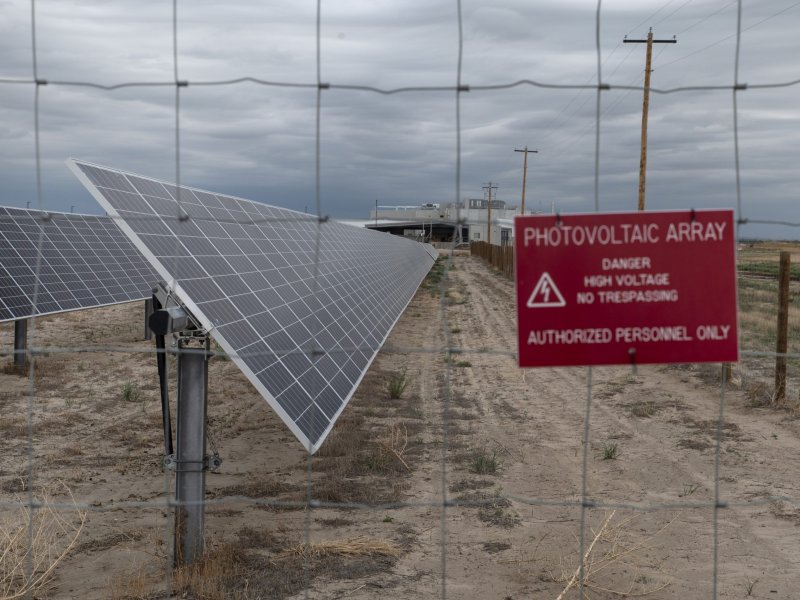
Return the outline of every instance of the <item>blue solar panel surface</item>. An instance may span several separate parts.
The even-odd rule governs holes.
[[[59,213],[6,207],[0,207],[0,321],[14,320],[36,316],[140,300],[150,297],[159,277],[148,261],[109,217]]]
[[[302,443],[313,453],[319,448],[391,330],[434,262],[435,250],[424,244],[331,221],[321,223],[308,215],[255,202],[171,184],[109,168],[71,160],[70,167],[109,213],[120,218],[119,224],[223,349],[228,353]]]

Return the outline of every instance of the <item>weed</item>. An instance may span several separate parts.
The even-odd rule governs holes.
[[[510,543],[500,542],[485,542],[483,545],[483,550],[488,553],[496,553],[504,551],[510,549],[511,547]]]
[[[620,450],[618,444],[615,442],[607,442],[603,444],[602,455],[603,460],[615,460],[619,455]]]
[[[122,394],[123,399],[127,402],[138,402],[142,401],[142,394],[138,384],[134,382],[128,381],[123,385]]]
[[[695,493],[699,488],[699,484],[684,484],[683,488],[683,492],[678,497],[686,497],[691,495]]]
[[[425,288],[431,291],[432,295],[436,295],[440,283],[444,275],[445,263],[446,258],[438,257],[422,285]]]
[[[757,578],[756,580],[752,580],[748,577],[746,580],[745,589],[747,597],[748,596],[752,596],[754,586],[758,582]]]
[[[654,402],[650,401],[639,401],[629,406],[630,411],[633,416],[641,418],[648,418],[652,416],[657,412],[657,408]]]
[[[456,360],[453,356],[449,356],[444,358],[444,362],[448,365],[457,368],[467,368],[472,366],[471,362],[466,360]]]
[[[389,471],[392,463],[391,457],[387,452],[379,451],[365,457],[364,462],[367,469],[374,472],[385,473]]]
[[[461,333],[462,329],[458,327],[454,327],[451,329],[451,333],[453,334],[457,334]]]
[[[503,495],[503,488],[497,488],[492,493],[478,492],[472,492],[464,494],[456,499],[465,506],[477,507],[479,520],[489,525],[510,528],[520,524],[521,520],[519,516],[511,509],[511,501]]]
[[[771,406],[774,402],[773,389],[767,383],[760,381],[751,381],[745,387],[745,393],[748,406],[754,408]]]
[[[470,471],[477,474],[486,475],[484,474],[492,475],[496,474],[500,467],[496,451],[489,452],[484,448],[474,452],[472,455],[470,465]]]
[[[400,399],[408,385],[409,381],[405,369],[402,371],[392,375],[387,383],[387,391],[390,399]]]
[[[391,516],[387,516],[383,518],[382,522],[387,523],[391,523],[393,522],[393,518]]]

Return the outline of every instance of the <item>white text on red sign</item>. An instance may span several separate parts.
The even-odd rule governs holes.
[[[580,225],[559,224],[547,227],[524,227],[523,242],[525,247],[533,246],[538,247],[581,246],[602,245],[600,246],[646,243],[658,244],[664,242],[682,243],[689,242],[718,241],[724,239],[725,231],[727,223],[714,221],[703,223],[696,221],[669,223],[664,233],[657,223],[638,224],[633,223]]]

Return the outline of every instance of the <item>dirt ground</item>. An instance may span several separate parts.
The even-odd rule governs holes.
[[[142,305],[138,303],[44,318],[37,323],[31,345],[85,350],[79,353],[53,350],[37,359],[35,386],[9,369],[0,376],[0,427],[4,449],[0,463],[0,531],[11,531],[24,515],[9,502],[46,489],[54,501],[89,505],[83,531],[36,598],[168,598],[171,585],[179,598],[446,598],[485,599],[557,598],[568,585],[578,564],[585,420],[589,369],[520,369],[515,365],[516,327],[513,284],[475,258],[457,255],[445,275],[445,298],[431,280],[418,291],[323,448],[311,460],[231,361],[216,357],[210,364],[209,427],[213,443],[225,461],[218,472],[208,474],[207,559],[194,579],[168,570],[172,520],[165,502],[172,478],[159,466],[163,449],[155,358],[142,338]],[[711,598],[714,563],[715,450],[720,402],[719,366],[686,366],[593,369],[587,493],[599,507],[586,509],[587,597],[596,599],[644,596],[654,599]],[[793,412],[756,406],[735,384],[726,393],[719,460],[718,597],[791,599],[800,587],[800,506],[786,498],[800,498],[800,422]],[[400,399],[390,399],[387,385],[404,377],[408,384]],[[78,510],[58,510],[66,529],[79,524]],[[53,533],[50,545],[57,556],[69,537]],[[12,346],[13,329],[6,324],[0,332],[4,349]],[[28,415],[33,415],[33,447],[29,448]],[[457,354],[439,352],[449,339]],[[574,587],[564,597],[579,598]]]

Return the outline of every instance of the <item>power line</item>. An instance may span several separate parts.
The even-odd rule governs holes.
[[[655,12],[643,20],[631,29],[626,35],[630,35],[641,26],[646,24],[650,21],[663,10],[676,0],[670,0]]]
[[[656,27],[664,21],[670,18],[694,0],[686,0],[683,4],[673,11],[668,15],[662,18],[656,22],[652,24],[652,27]]]
[[[704,47],[694,51],[684,56],[663,64],[662,68],[676,63],[704,51],[716,46],[730,39],[735,38],[740,34],[738,33],[733,33],[710,44]],[[795,7],[800,6],[800,2],[795,2],[795,3],[759,21],[741,30],[743,32],[754,28],[762,24],[767,21],[772,19]]]
[[[559,112],[556,116],[542,127],[548,129],[563,115],[581,94],[585,90],[579,90]],[[653,18],[676,0],[669,0],[668,2],[634,27],[629,34],[640,26]],[[631,48],[626,56],[620,61],[615,69],[605,79],[610,79],[614,75],[633,52],[633,48]],[[686,0],[683,4],[655,24],[657,24],[666,19],[671,17],[694,0]],[[601,64],[601,68],[605,66],[623,42],[619,42]],[[576,113],[594,96],[590,96],[577,107]],[[590,84],[597,78],[595,73],[587,80],[585,86]],[[546,132],[542,141],[546,141],[551,135]]]
[[[558,114],[549,122],[542,127],[547,129],[551,132],[546,132],[542,140],[543,143],[548,140],[552,135],[553,128],[551,127],[556,121],[574,102],[580,95],[583,91],[594,91],[594,88],[587,88],[584,90],[579,90],[573,97],[568,104],[564,106]],[[621,67],[625,63],[632,53],[634,49],[632,46],[631,48],[622,60],[618,63],[616,68],[607,76],[609,80]],[[595,96],[589,95],[583,100],[571,114],[578,114],[585,104]],[[591,83],[597,76],[593,76],[587,81],[587,85]],[[635,79],[631,84],[635,83]],[[619,45],[623,43],[621,41]]]
[[[630,87],[626,91],[615,99],[603,109],[600,116],[605,116],[618,106],[634,91],[639,91],[642,87],[631,87],[639,81],[643,81],[643,73],[636,75],[625,87]],[[558,158],[564,154],[587,135],[594,128],[594,121],[585,126],[578,135],[573,137],[565,143],[560,146],[561,150],[556,151],[553,155],[553,158]],[[666,48],[666,46],[662,46],[653,59],[654,64]]]
[[[732,5],[737,3],[739,0],[731,0],[729,3],[716,10],[712,13],[700,19],[688,27],[677,33],[676,35],[681,35],[687,31],[715,16]]]

